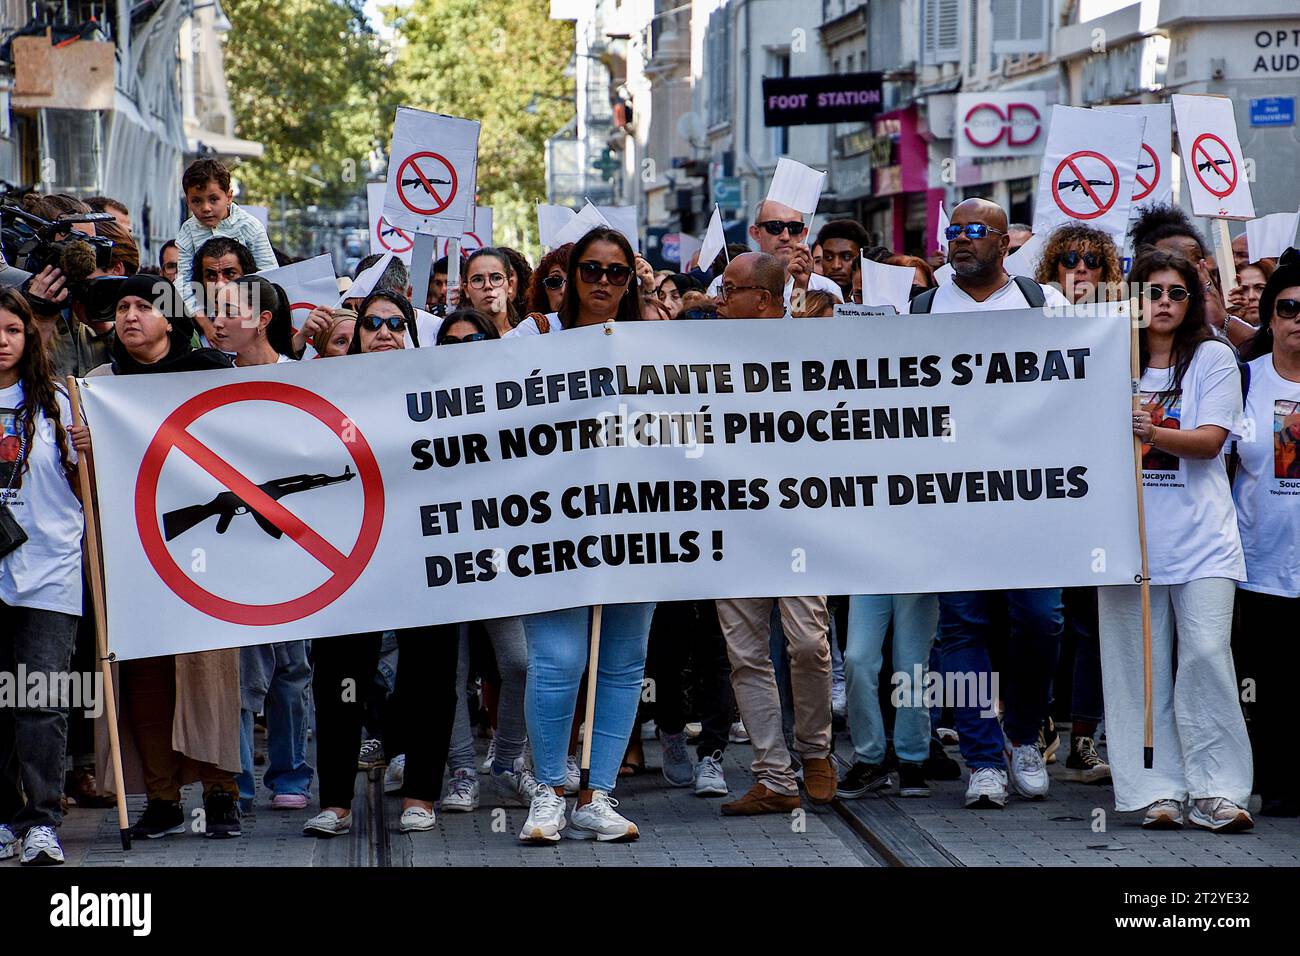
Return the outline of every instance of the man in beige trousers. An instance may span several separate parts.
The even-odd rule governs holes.
[[[743,797],[720,807],[724,815],[787,813],[801,806],[792,758],[784,739],[780,698],[769,648],[773,602],[778,603],[789,655],[795,718],[795,746],[801,754],[806,792],[813,803],[829,803],[835,794],[836,778],[829,759],[832,742],[831,684],[832,674],[827,603],[824,596],[805,597],[722,599],[715,602],[732,669],[731,680],[740,714],[755,753],[751,768],[757,782]],[[735,257],[724,272],[719,306],[720,318],[784,318],[785,269],[777,258],[761,253],[748,253]]]

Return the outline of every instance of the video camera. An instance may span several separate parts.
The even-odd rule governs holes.
[[[73,229],[75,224],[110,221],[113,217],[107,213],[70,214],[51,222],[10,202],[5,202],[0,205],[0,246],[5,262],[11,267],[3,278],[7,282],[27,281],[18,272],[34,275],[48,266],[54,266],[64,273],[69,296],[62,305],[81,302],[89,318],[111,318],[111,289],[118,283],[104,278],[91,278],[92,272],[107,270],[111,263],[113,242],[106,238],[82,233]],[[44,312],[58,311],[62,307],[28,294],[24,283],[24,290],[35,309]]]

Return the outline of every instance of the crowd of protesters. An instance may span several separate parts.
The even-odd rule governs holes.
[[[1142,443],[1153,650],[1155,768],[1143,769],[1142,617],[1138,586],[730,599],[604,606],[597,673],[586,673],[593,607],[128,661],[116,665],[124,780],[108,770],[104,726],[50,700],[0,707],[0,857],[37,865],[64,861],[57,833],[67,807],[110,807],[119,788],[148,796],[132,834],[151,839],[187,832],[180,789],[201,782],[205,837],[239,837],[242,817],[260,803],[305,814],[304,834],[325,838],[349,831],[357,770],[385,767],[385,788],[402,796],[401,830],[432,830],[440,813],[474,813],[483,804],[528,806],[519,840],[634,840],[640,831],[613,796],[620,778],[647,772],[641,725],[655,721],[665,785],[720,799],[722,815],[791,813],[805,797],[817,805],[893,788],[902,797],[927,797],[934,781],[966,778],[966,806],[984,810],[1049,796],[1052,762],[1064,781],[1112,785],[1117,810],[1143,811],[1145,828],[1250,829],[1252,792],[1268,815],[1300,815],[1300,779],[1281,742],[1289,727],[1280,689],[1297,654],[1291,641],[1267,638],[1300,607],[1300,495],[1278,493],[1300,479],[1300,254],[1252,261],[1242,240],[1235,288],[1224,290],[1205,239],[1177,207],[1152,207],[1133,221],[1129,266],[1111,235],[1077,224],[1046,236],[1034,276],[1009,276],[1003,260],[1030,236],[991,201],[971,198],[952,210],[944,254],[927,259],[880,246],[858,221],[833,219],[812,237],[805,214],[770,201],[758,204],[748,233],[756,248],[731,247],[713,262],[657,273],[618,230],[601,227],[546,253],[533,268],[515,249],[483,247],[460,262],[460,288],[448,289],[448,260],[435,262],[427,300],[413,304],[410,275],[393,259],[373,289],[293,324],[285,291],[257,273],[280,262],[262,226],[233,202],[230,174],[218,161],[200,160],[182,178],[190,218],[143,268],[128,209],[111,199],[29,194],[23,208],[49,220],[72,216],[82,245],[0,297],[0,672],[93,670],[97,650],[82,560],[83,508],[78,470],[93,463],[92,434],[72,413],[64,376],[170,374],[321,358],[552,334],[612,321],[833,317],[837,302],[875,304],[862,259],[914,269],[911,314],[1070,307],[1120,300],[1140,319],[1141,398],[1128,425]],[[935,708],[890,700],[891,676],[920,670],[1000,679],[995,700],[950,699]],[[737,744],[753,751],[749,786],[726,780],[722,753]],[[832,757],[836,730],[849,731],[852,761],[838,774]],[[578,771],[581,736],[590,738],[589,779]],[[475,726],[491,735],[485,760],[475,750]],[[593,719],[585,723],[585,698],[598,687]],[[1057,717],[1069,721],[1063,762]],[[177,283],[178,295],[159,295],[158,280]],[[1244,710],[1240,678],[1255,682]],[[264,722],[265,758],[254,744]]]

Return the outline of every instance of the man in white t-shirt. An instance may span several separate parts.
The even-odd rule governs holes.
[[[1051,683],[1063,628],[1062,596],[1060,588],[940,593],[939,645],[943,672],[959,674],[979,687],[994,687],[989,645],[1000,636],[998,620],[1010,620],[1000,671],[1006,678],[998,683],[1004,705],[1004,724],[1000,728],[993,701],[957,701],[955,711],[962,755],[971,773],[965,805],[972,808],[1002,808],[1007,800],[1008,780],[1018,794],[1028,799],[1045,797],[1049,783],[1044,757],[1037,747],[1041,723],[1048,711]],[[999,206],[985,199],[968,199],[953,209],[948,232],[948,256],[955,273],[951,281],[912,300],[912,312],[972,312],[1028,308],[1035,305],[1066,306],[1068,302],[1059,291],[1006,273],[1002,264],[1008,248],[1008,218]]]
[[[777,258],[785,269],[787,277],[784,290],[784,301],[787,316],[792,313],[791,304],[796,288],[802,292],[821,291],[828,293],[835,301],[843,301],[839,286],[833,281],[814,272],[811,252],[802,240],[808,230],[804,215],[793,208],[765,199],[759,203],[755,212],[754,223],[749,229],[749,235],[759,246],[760,251]],[[722,285],[722,276],[718,275],[709,286],[708,295],[716,297]]]

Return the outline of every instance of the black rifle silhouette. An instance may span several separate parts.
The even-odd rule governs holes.
[[[1219,160],[1209,160],[1197,164],[1197,168],[1201,171],[1209,171],[1212,166],[1230,165],[1231,161],[1230,159],[1221,159]]]
[[[1144,164],[1140,163],[1136,166],[1138,170],[1144,169],[1153,168],[1153,164],[1149,163]]]
[[[429,192],[430,190],[423,179],[418,177],[414,179],[402,179],[400,184],[404,187],[414,187]],[[451,181],[438,179],[429,179],[428,184],[434,184],[451,185]]]
[[[1070,181],[1062,181],[1058,184],[1058,188],[1062,190],[1077,190],[1082,188],[1082,181],[1078,180],[1072,180]],[[1086,183],[1091,186],[1114,185],[1111,181],[1094,180],[1088,179]]]
[[[232,491],[223,491],[206,504],[183,507],[163,515],[164,540],[170,541],[211,517],[218,516],[216,532],[224,535],[236,515],[252,513],[258,525],[275,540],[282,537],[283,531]],[[346,465],[342,475],[304,474],[267,481],[257,486],[276,502],[284,496],[351,480],[356,474]]]

